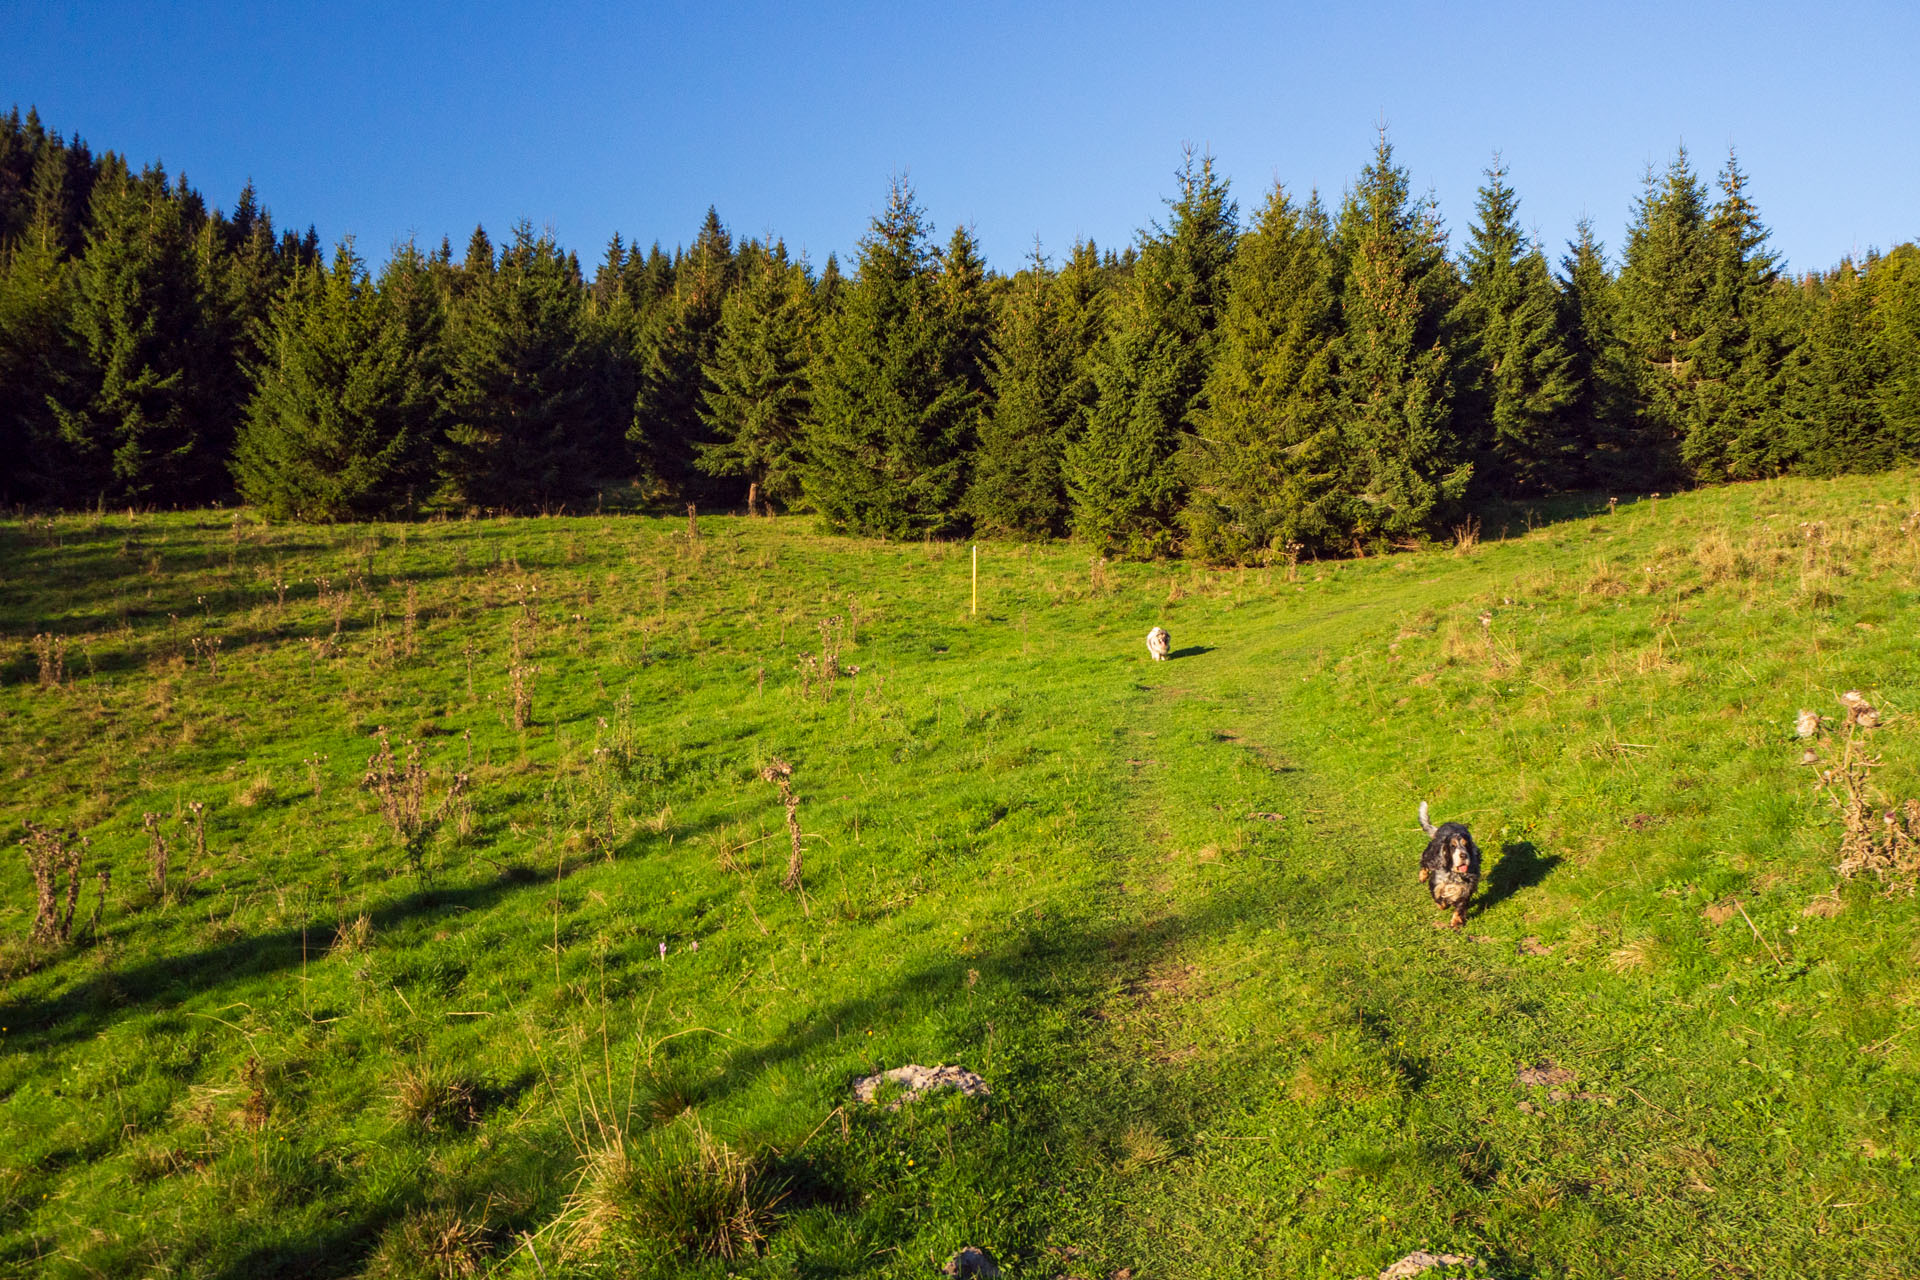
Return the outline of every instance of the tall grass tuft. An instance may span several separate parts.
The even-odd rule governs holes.
[[[684,1115],[665,1130],[653,1132],[638,1141],[609,1144],[589,1154],[564,1214],[566,1248],[576,1254],[634,1253],[733,1260],[755,1254],[767,1236],[786,1191],[784,1182],[770,1175],[762,1158],[745,1154],[710,1134],[695,1116]]]

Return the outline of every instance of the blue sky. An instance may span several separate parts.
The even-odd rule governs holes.
[[[1249,213],[1275,179],[1337,195],[1367,160],[1381,120],[1419,189],[1433,189],[1456,239],[1466,231],[1480,174],[1498,148],[1522,197],[1522,215],[1556,257],[1583,213],[1616,251],[1647,164],[1663,166],[1681,143],[1710,175],[1735,145],[1777,249],[1799,270],[1920,236],[1920,6],[1910,4],[1489,4],[1261,5],[883,4],[229,5],[0,2],[0,104],[37,105],[49,125],[142,162],[159,158],[225,208],[250,177],[281,224],[315,225],[328,243],[348,233],[378,262],[400,238],[462,245],[476,221],[499,233],[520,217],[550,228],[592,268],[610,234],[671,245],[690,240],[709,202],[737,234],[777,233],[819,265],[832,250],[847,258],[896,172],[907,172],[942,239],[957,221],[973,225],[994,267],[1014,270],[1037,238],[1056,258],[1079,236],[1118,247],[1161,211],[1185,142],[1211,151]]]

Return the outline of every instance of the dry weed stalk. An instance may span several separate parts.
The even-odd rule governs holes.
[[[1882,808],[1873,801],[1878,790],[1871,785],[1870,771],[1881,766],[1881,758],[1856,749],[1861,736],[1880,725],[1879,712],[1857,692],[1851,690],[1840,699],[1847,710],[1848,731],[1838,764],[1821,774],[1830,802],[1840,815],[1842,830],[1838,871],[1846,879],[1872,873],[1889,896],[1902,891],[1912,894],[1920,883],[1920,798]]]
[[[205,823],[205,803],[196,800],[187,802],[188,815],[182,820],[194,830],[196,859],[203,868],[208,854]]]
[[[35,635],[31,643],[38,667],[38,687],[43,689],[60,687],[66,681],[66,665],[65,658],[67,643],[66,638],[43,633]]]
[[[533,724],[533,714],[534,681],[539,669],[536,665],[516,661],[509,670],[512,726],[517,730],[526,730]]]
[[[419,612],[418,588],[416,584],[409,582],[406,589],[405,610],[403,617],[403,649],[406,656],[410,658],[416,656],[418,649],[417,632]]]
[[[36,887],[36,909],[30,937],[36,942],[66,942],[70,939],[72,920],[77,905],[83,859],[90,842],[73,831],[44,826],[28,820],[25,824],[27,835],[21,840]],[[63,872],[67,880],[64,907],[62,911],[59,893],[59,880]]]
[[[778,787],[785,809],[785,820],[791,844],[791,850],[787,871],[782,883],[782,887],[790,891],[800,889],[803,857],[802,833],[797,814],[800,798],[792,791],[791,780],[793,766],[777,756],[763,768],[761,777]]]
[[[689,501],[686,505],[687,525],[686,539],[690,544],[698,541],[699,535],[697,520],[697,505]]]

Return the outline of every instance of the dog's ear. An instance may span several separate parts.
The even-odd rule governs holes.
[[[1431,838],[1437,834],[1437,828],[1430,822],[1427,802],[1423,801],[1420,803],[1418,813],[1420,824],[1427,835]]]

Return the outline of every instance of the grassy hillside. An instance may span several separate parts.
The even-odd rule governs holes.
[[[1527,515],[1475,546],[1262,572],[1096,564],[1075,547],[987,546],[971,616],[966,548],[819,539],[797,521],[581,519],[336,528],[269,527],[227,512],[0,523],[0,709],[7,773],[0,823],[72,826],[88,838],[69,940],[33,942],[36,892],[20,847],[0,867],[0,1274],[926,1276],[963,1244],[985,1246],[1013,1276],[1369,1275],[1419,1246],[1479,1255],[1478,1273],[1511,1277],[1909,1275],[1920,1250],[1920,908],[1899,879],[1839,879],[1846,778],[1879,810],[1920,795],[1919,477],[1742,486],[1585,514]],[[1416,879],[1420,799],[1474,828],[1490,870],[1465,931],[1447,932]],[[852,1080],[906,1062],[970,1067],[992,1092],[858,1106]],[[803,888],[783,889],[792,849],[775,762],[791,765]],[[1801,707],[1828,716],[1807,766],[1793,724]],[[1156,621],[1172,631],[1175,660],[1150,663],[1141,636]],[[1878,728],[1848,728],[1845,690],[1877,707]]]

